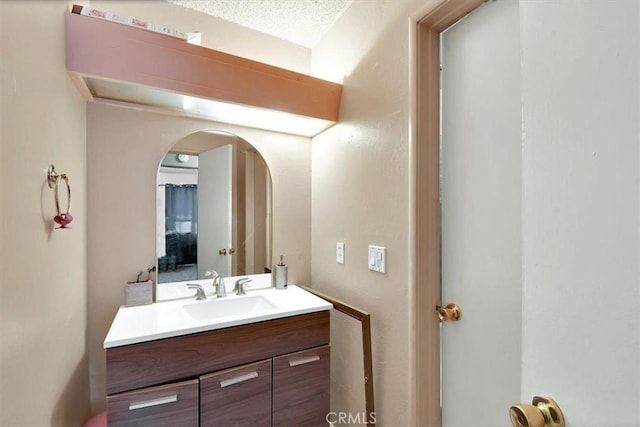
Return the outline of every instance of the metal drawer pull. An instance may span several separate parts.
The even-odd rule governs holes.
[[[251,379],[256,378],[258,377],[258,373],[255,371],[246,374],[240,375],[236,377],[220,381],[220,387],[222,388],[233,385],[239,383],[247,381]]]
[[[177,393],[173,395],[159,398],[150,400],[133,403],[129,403],[129,410],[134,410],[161,405],[176,402],[178,399]]]
[[[309,357],[292,360],[289,361],[289,366],[292,367],[305,364],[314,362],[320,360],[320,356],[311,356]]]

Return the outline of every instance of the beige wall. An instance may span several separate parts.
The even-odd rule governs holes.
[[[312,73],[320,75],[345,74],[340,123],[312,140],[312,171],[312,279],[314,287],[371,313],[376,401],[379,426],[401,426],[410,424],[412,372],[410,368],[412,345],[410,309],[411,305],[410,212],[413,206],[410,199],[411,165],[409,123],[409,17],[426,5],[428,1],[397,1],[373,0],[354,2],[312,53]],[[354,351],[352,357],[334,357],[332,368],[332,397],[334,410],[364,411],[364,404],[350,397],[361,389],[362,362]],[[367,248],[369,244],[385,246],[387,250],[387,274],[369,272],[367,265]],[[336,317],[332,328],[334,348],[352,344],[349,330],[337,323],[351,321]],[[335,263],[336,241],[345,242],[345,265]]]
[[[0,426],[79,426],[89,414],[88,361],[86,354],[86,242],[87,230],[86,213],[85,104],[66,74],[64,62],[64,14],[66,2],[42,1],[0,1],[0,119],[0,191],[2,203],[0,227],[0,338]],[[73,191],[73,214],[75,219],[70,230],[53,230],[54,194],[45,183],[46,171],[52,162],[59,172],[68,173]]]
[[[179,30],[189,32],[202,31],[202,46],[207,47],[302,73],[309,73],[311,52],[309,49],[275,37],[214,17],[163,1],[128,1],[104,0],[100,1],[92,0],[91,7],[101,10],[120,14],[145,20]]]
[[[310,243],[311,229],[311,140],[307,138],[192,119],[90,103],[87,110],[87,151],[88,223],[89,316],[88,337],[90,364],[92,407],[96,410],[104,407],[105,385],[104,351],[102,343],[118,307],[124,303],[124,284],[135,277],[137,272],[155,264],[155,192],[157,168],[164,154],[177,142],[192,132],[209,129],[230,131],[251,143],[263,156],[271,172],[273,183],[273,254],[283,254],[288,261],[290,278],[296,283],[309,284],[311,267]]]

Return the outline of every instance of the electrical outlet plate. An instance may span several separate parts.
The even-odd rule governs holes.
[[[368,268],[373,271],[382,273],[386,273],[386,247],[368,245]]]
[[[345,262],[345,244],[342,242],[337,242],[336,247],[336,262],[339,264],[344,264]]]

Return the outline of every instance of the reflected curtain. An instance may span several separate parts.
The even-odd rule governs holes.
[[[191,184],[181,185],[169,184],[165,184],[165,219],[166,241],[166,251],[167,255],[175,255],[177,264],[189,264],[197,262],[197,216],[198,212],[197,199],[197,185]]]

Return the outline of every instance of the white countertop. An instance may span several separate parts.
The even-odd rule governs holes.
[[[288,289],[278,290],[271,288],[252,290],[250,283],[246,288],[248,292],[243,296],[237,296],[228,290],[228,297],[218,299],[210,295],[206,301],[197,301],[193,298],[175,300],[134,307],[121,307],[118,311],[104,342],[104,348],[109,348],[195,333],[208,331],[286,317],[328,310],[332,308],[332,304],[294,285],[289,285]],[[187,314],[183,307],[187,305],[199,304],[216,301],[255,297],[261,295],[276,307],[256,313],[236,313],[215,319],[197,320]]]

